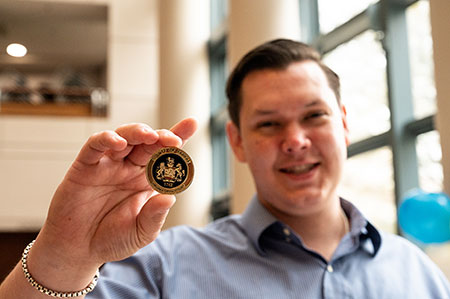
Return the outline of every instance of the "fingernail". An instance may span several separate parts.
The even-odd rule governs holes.
[[[118,135],[114,135],[116,136],[113,136],[113,139],[117,141],[126,141],[124,138]]]
[[[153,130],[152,129],[147,127],[143,127],[142,130],[143,132],[147,134],[151,134],[155,136],[158,134]]]

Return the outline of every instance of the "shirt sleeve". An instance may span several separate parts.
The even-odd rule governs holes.
[[[404,238],[394,235],[385,236],[384,240],[385,244],[384,248],[390,248],[380,255],[385,257],[376,260],[380,262],[384,260],[384,266],[387,273],[397,273],[397,275],[389,275],[390,282],[384,284],[392,283],[396,281],[396,285],[401,287],[408,298],[450,298],[450,285],[448,280],[444,274],[434,262],[419,248]],[[387,243],[395,246],[386,245]]]
[[[91,299],[110,298],[108,299],[123,298],[131,299],[138,298],[161,298],[159,283],[159,278],[157,274],[158,270],[158,258],[156,255],[151,259],[146,255],[147,261],[142,261],[143,257],[139,255],[135,255],[122,261],[108,263],[103,266],[100,272],[100,277],[97,286],[92,293],[89,294],[85,297]],[[148,267],[149,264],[154,264],[156,267]]]

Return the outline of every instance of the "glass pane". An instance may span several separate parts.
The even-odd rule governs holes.
[[[227,65],[226,59],[224,56],[222,59],[218,59],[210,60],[211,68],[210,66],[211,100],[211,114],[214,115],[218,113],[226,106],[227,102],[225,94],[225,87],[226,83],[227,69],[226,65]]]
[[[367,31],[351,41],[340,46],[333,51],[327,54],[324,58],[324,62],[336,72],[341,77],[341,98],[347,109],[348,118],[350,133],[350,141],[353,142],[372,136],[380,134],[390,129],[390,112],[388,107],[386,69],[386,59],[382,48],[374,31]]]
[[[441,162],[442,154],[440,143],[440,137],[438,131],[432,131],[427,133],[419,135],[417,139],[416,146],[418,158],[419,170],[419,180],[420,188],[428,192],[439,192],[443,190],[443,170]],[[426,246],[424,250],[446,275],[450,280],[450,255],[448,254],[450,251],[450,243],[441,244],[435,244]]]
[[[440,143],[440,137],[438,131],[432,131],[418,136],[416,144],[419,168],[419,180],[420,188],[427,192],[441,192],[443,189],[443,170],[441,162],[442,155]]]
[[[223,194],[227,192],[229,188],[229,151],[228,144],[225,132],[225,129],[224,129],[212,136],[213,170],[213,197],[218,196]]]
[[[414,107],[414,114],[416,118],[420,118],[436,113],[436,93],[434,81],[433,47],[431,33],[431,29],[429,11],[429,2],[421,0],[417,2],[409,7],[406,12],[408,27],[409,48],[410,54],[413,99]]]
[[[320,25],[320,29],[321,33],[327,33],[331,31],[338,26],[344,23],[348,20],[355,16],[366,9],[370,4],[377,2],[377,0],[348,0],[344,1],[328,0],[318,0],[319,18]]]
[[[360,209],[360,210],[376,227],[385,231],[392,232],[396,231],[397,222],[395,202],[392,160],[392,152],[387,146],[382,148],[354,156],[347,161],[342,182],[340,188],[340,195],[351,202]]]

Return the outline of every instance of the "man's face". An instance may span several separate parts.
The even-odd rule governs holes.
[[[337,199],[336,188],[341,178],[348,142],[348,135],[345,108],[337,103],[335,95],[329,86],[325,74],[314,61],[292,63],[286,70],[263,70],[251,72],[244,80],[241,87],[242,103],[240,114],[240,129],[230,122],[226,127],[230,143],[237,158],[242,162],[247,162],[252,173],[260,201],[275,215],[297,216],[318,212],[327,207],[330,202]]]

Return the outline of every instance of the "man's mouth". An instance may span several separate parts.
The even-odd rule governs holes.
[[[302,174],[306,173],[310,171],[319,165],[321,163],[309,163],[311,164],[306,164],[291,166],[292,167],[281,168],[280,171],[284,173],[291,174],[296,174],[294,175]]]

